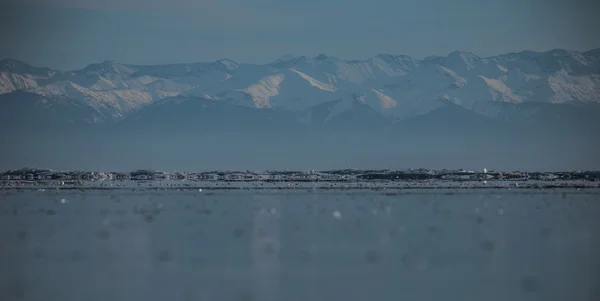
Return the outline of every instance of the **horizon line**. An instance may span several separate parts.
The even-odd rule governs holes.
[[[457,50],[450,52],[446,56],[432,55],[427,56],[422,59],[417,59],[411,56],[402,54],[383,53],[383,52],[371,56],[365,59],[342,59],[336,56],[332,56],[321,53],[313,57],[302,55],[297,56],[293,55],[284,55],[267,63],[251,63],[241,62],[228,58],[223,58],[212,61],[202,61],[175,63],[141,64],[125,63],[109,59],[98,62],[92,62],[79,69],[73,69],[67,70],[50,68],[45,66],[34,65],[22,60],[9,57],[1,59],[0,62],[10,61],[14,61],[38,68],[46,68],[55,71],[68,72],[79,71],[93,65],[108,63],[113,63],[131,67],[154,66],[182,65],[197,64],[204,64],[215,63],[223,61],[230,61],[236,64],[243,65],[266,66],[281,61],[289,61],[301,58],[314,60],[321,56],[328,58],[336,59],[343,62],[364,62],[377,57],[386,55],[398,57],[405,57],[410,58],[416,61],[423,62],[433,59],[440,58],[446,58],[455,53],[460,53],[471,54],[480,59],[491,59],[503,56],[515,54],[531,53],[542,54],[557,51],[564,51],[583,54],[595,51],[600,51],[600,48],[594,48],[582,51],[576,50],[572,50],[565,48],[553,48],[545,51],[523,50],[516,52],[507,52],[491,56],[483,57],[469,51]],[[290,56],[290,58],[285,60],[281,59],[286,56]]]

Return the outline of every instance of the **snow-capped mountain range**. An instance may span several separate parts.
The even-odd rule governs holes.
[[[291,112],[300,123],[314,122],[317,114],[319,122],[328,122],[345,113],[356,114],[356,108],[392,121],[409,119],[452,104],[490,118],[516,118],[525,114],[517,105],[564,104],[600,104],[600,49],[583,52],[570,51],[558,49],[546,52],[527,51],[482,58],[468,52],[454,52],[445,57],[430,57],[420,60],[401,55],[380,54],[364,60],[343,60],[321,54],[316,57],[285,57],[264,65],[238,63],[227,59],[206,63],[159,65],[131,65],[108,61],[90,65],[80,70],[62,71],[32,66],[26,63],[10,59],[0,60],[0,107],[7,116],[45,108],[54,112],[70,106],[69,114],[85,114],[64,119],[79,119],[89,123],[115,121],[148,115],[146,111],[156,108],[164,109],[166,104],[192,100],[207,102],[219,103],[224,108],[240,107]]]

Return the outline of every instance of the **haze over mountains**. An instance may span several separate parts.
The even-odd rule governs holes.
[[[492,158],[502,161],[518,156],[531,163],[531,168],[543,168],[545,163],[561,157],[565,168],[591,167],[596,162],[597,134],[600,127],[600,49],[578,52],[558,49],[546,52],[521,52],[482,58],[467,52],[454,52],[445,57],[429,57],[421,61],[402,55],[380,54],[363,60],[347,61],[324,55],[313,57],[284,57],[266,65],[243,64],[226,59],[208,63],[139,66],[107,61],[73,71],[52,70],[9,59],[0,61],[0,125],[9,156],[0,165],[12,166],[35,157],[41,165],[59,161],[60,153],[84,151],[95,156],[64,156],[64,162],[72,165],[99,162],[152,162],[169,149],[185,158],[203,157],[212,162],[225,162],[235,169],[234,162],[260,169],[260,164],[247,165],[257,157],[284,168],[291,156],[311,158],[311,164],[328,163],[333,165],[318,168],[343,168],[362,162],[372,162],[358,167],[371,168],[421,167],[442,168],[447,166],[405,166],[397,160],[413,156],[409,163],[450,164],[449,157],[465,158],[466,165]],[[133,161],[113,154],[108,157],[104,148],[135,154]],[[56,158],[53,162],[39,154],[43,146]],[[194,149],[202,149],[203,155],[195,155]],[[183,162],[165,167],[186,166]],[[156,150],[155,159],[147,156]],[[301,159],[294,164],[306,166]],[[217,155],[224,160],[212,160]],[[539,160],[533,163],[527,157]]]

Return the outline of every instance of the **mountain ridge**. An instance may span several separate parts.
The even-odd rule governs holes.
[[[28,65],[28,66],[38,68],[43,68],[55,71],[70,72],[85,69],[92,65],[97,65],[105,63],[110,63],[133,67],[148,66],[188,65],[193,64],[214,63],[225,60],[234,62],[238,64],[262,66],[269,65],[281,60],[286,61],[300,58],[309,59],[316,59],[320,57],[329,58],[349,62],[362,62],[377,57],[385,56],[392,57],[400,57],[409,58],[416,61],[427,61],[436,58],[444,58],[444,56],[436,55],[427,56],[422,59],[417,59],[407,55],[402,54],[386,53],[381,52],[365,59],[341,59],[335,56],[331,56],[324,53],[320,53],[316,56],[311,58],[305,55],[294,56],[296,55],[284,55],[270,62],[264,63],[252,63],[238,62],[229,58],[224,58],[213,61],[201,61],[178,63],[144,64],[124,63],[113,60],[105,60],[101,62],[89,64],[79,69],[67,70],[63,70],[59,68],[51,68],[29,64],[23,60],[7,57],[0,60],[0,72],[3,65],[8,62],[15,62]],[[582,51],[559,48],[554,48],[544,51],[540,51],[524,50],[520,51],[503,53],[490,56],[479,56],[470,51],[456,50],[449,53],[447,57],[454,53],[471,54],[481,59],[493,59],[505,56],[510,56],[528,54],[533,54],[537,55],[544,54],[569,53],[582,54],[593,56],[600,54],[600,48],[594,48]]]
[[[34,66],[17,60],[5,59],[0,61],[0,94],[6,99],[31,96],[14,92],[24,92],[38,95],[50,103],[57,99],[71,99],[66,103],[90,109],[76,111],[82,113],[86,111],[94,116],[70,117],[79,120],[87,120],[92,123],[119,123],[154,108],[152,104],[178,97],[180,101],[169,101],[173,106],[185,99],[225,103],[220,109],[242,112],[235,107],[284,111],[295,116],[297,122],[319,125],[339,123],[338,127],[361,128],[390,128],[381,124],[414,119],[451,104],[462,107],[472,113],[494,119],[515,120],[531,107],[540,107],[546,104],[574,104],[593,105],[600,104],[600,48],[582,52],[554,49],[543,52],[525,51],[482,58],[468,51],[455,51],[445,56],[428,57],[420,60],[408,56],[381,53],[362,60],[344,60],[323,54],[314,57],[300,56],[286,56],[266,64],[239,63],[229,59],[223,59],[211,62],[147,65],[123,64],[109,60],[89,65],[79,70],[63,71]],[[245,114],[259,114],[252,110],[244,110]],[[329,108],[326,114],[315,110]],[[27,108],[19,108],[20,112],[25,112]]]

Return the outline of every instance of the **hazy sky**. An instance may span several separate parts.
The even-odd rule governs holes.
[[[476,0],[164,0],[1,0],[0,15],[1,37],[0,58],[15,58],[39,65],[62,69],[80,68],[88,64],[105,60],[113,60],[125,63],[148,64],[208,61],[227,58],[240,62],[267,63],[287,54],[312,56],[322,53],[346,59],[362,59],[380,53],[406,54],[418,58],[434,55],[445,55],[455,50],[470,51],[481,56],[525,50],[541,51],[556,48],[587,50],[600,47],[600,17],[599,5],[593,0],[508,0],[498,1]]]

